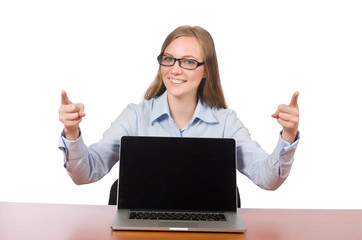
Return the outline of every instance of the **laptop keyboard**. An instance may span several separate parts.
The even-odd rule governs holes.
[[[158,220],[170,220],[191,221],[226,221],[225,215],[221,213],[205,213],[173,212],[152,212],[132,211],[130,214],[130,219],[137,219]]]

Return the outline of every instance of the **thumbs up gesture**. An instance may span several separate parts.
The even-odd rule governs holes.
[[[75,104],[70,101],[68,97],[66,92],[63,89],[61,96],[61,105],[59,111],[59,120],[63,123],[65,130],[64,128],[66,138],[70,140],[74,140],[78,138],[79,136],[79,123],[83,120],[81,119],[85,116],[84,109],[84,105],[81,103],[77,103]]]
[[[299,113],[298,100],[299,92],[295,92],[292,97],[290,102],[289,105],[282,104],[278,106],[278,108],[274,114],[272,114],[272,117],[277,119],[278,123],[282,126],[283,130],[282,134],[282,138],[286,141],[290,143],[294,142],[295,139],[297,134],[299,123]]]

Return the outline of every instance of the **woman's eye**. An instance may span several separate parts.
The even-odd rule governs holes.
[[[183,62],[184,64],[188,64],[191,65],[195,64],[195,61],[191,59],[184,59]]]
[[[172,62],[173,60],[173,58],[171,57],[167,57],[166,55],[163,59],[163,61]]]

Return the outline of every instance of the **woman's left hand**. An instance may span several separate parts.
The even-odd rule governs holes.
[[[272,117],[277,119],[278,123],[282,126],[283,130],[282,134],[282,138],[286,141],[290,143],[293,143],[296,137],[298,131],[299,121],[299,113],[298,100],[299,92],[295,92],[292,97],[290,102],[289,105],[282,104],[278,106],[278,108],[274,114],[272,114]]]

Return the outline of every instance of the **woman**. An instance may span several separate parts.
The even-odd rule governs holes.
[[[69,100],[65,91],[62,92],[62,102],[59,111],[59,119],[64,125],[64,129],[60,143],[60,148],[65,152],[65,167],[75,183],[80,184],[94,182],[106,175],[118,160],[120,137],[126,135],[161,136],[234,138],[237,143],[237,167],[239,171],[247,176],[256,184],[262,188],[272,190],[276,189],[284,182],[290,171],[295,151],[299,140],[298,133],[299,113],[297,101],[299,93],[294,93],[290,105],[280,105],[277,111],[272,116],[277,119],[283,129],[273,153],[269,155],[255,141],[251,140],[249,132],[237,117],[233,110],[227,109],[220,81],[215,49],[212,37],[207,31],[200,27],[181,26],[170,33],[163,44],[160,54],[157,59],[160,65],[157,76],[145,94],[145,99],[139,104],[129,104],[105,133],[102,140],[88,147],[83,142],[79,124],[84,116],[84,105],[80,103],[74,104]]]

